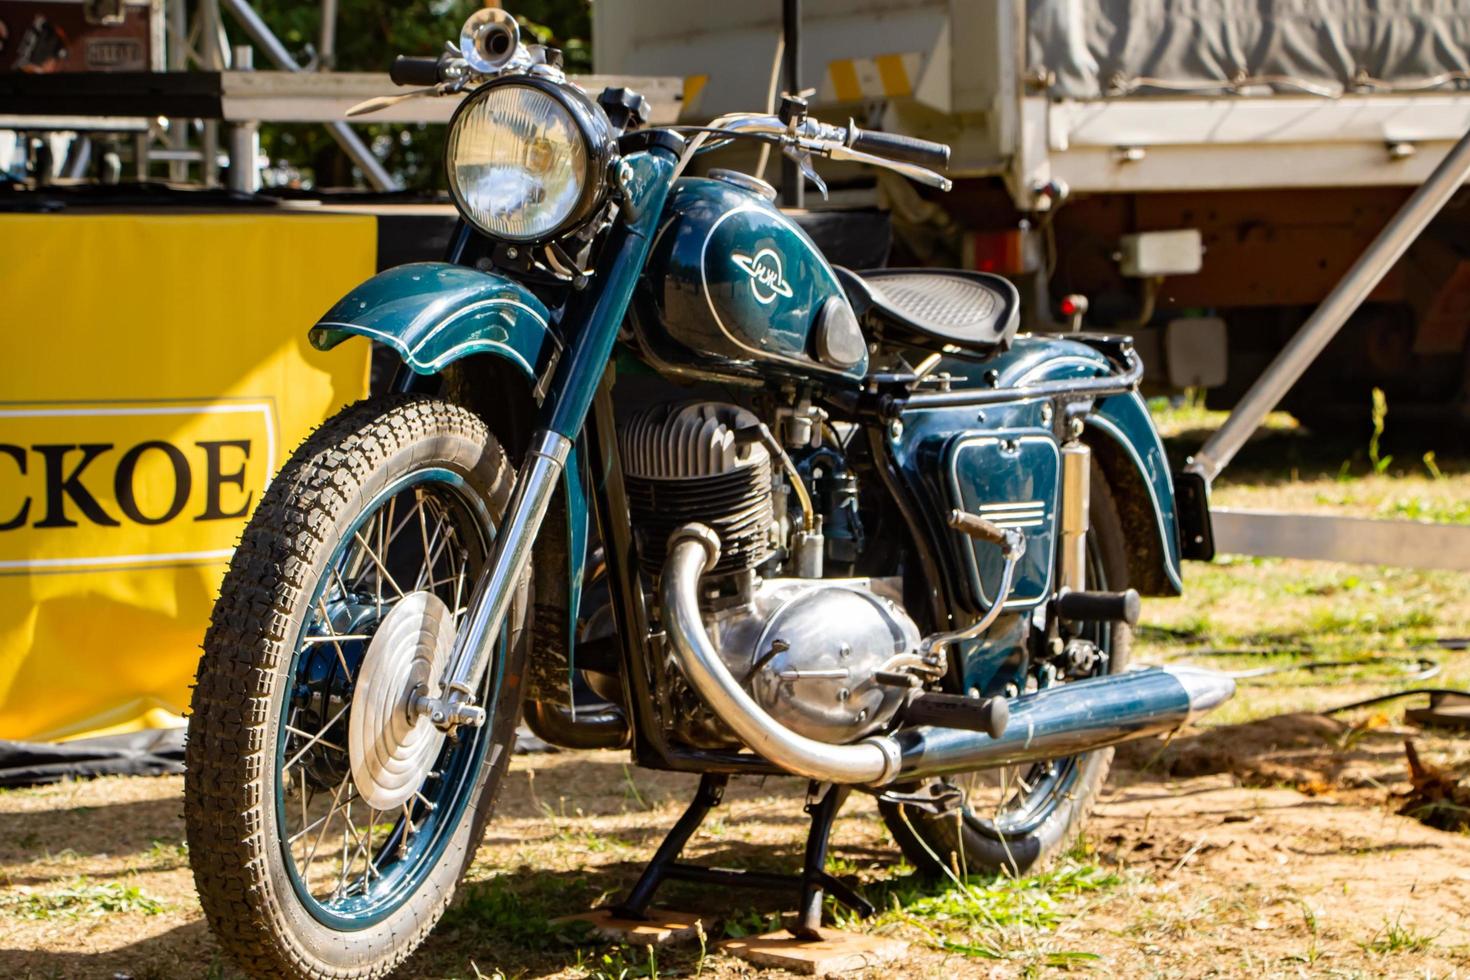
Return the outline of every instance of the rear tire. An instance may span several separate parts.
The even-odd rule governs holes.
[[[1106,748],[1076,757],[1068,785],[1023,832],[1005,832],[987,817],[972,813],[966,805],[945,815],[935,815],[907,806],[879,802],[885,822],[909,862],[928,874],[942,874],[955,868],[970,873],[1004,873],[1020,875],[1039,870],[1077,841],[1095,798],[1108,777],[1114,749]],[[1116,504],[1100,467],[1094,461],[1091,471],[1091,530],[1088,536],[1091,589],[1120,591],[1128,587],[1126,538]],[[1095,626],[1108,631],[1109,650],[1108,673],[1122,673],[1127,667],[1132,630],[1124,623]]]
[[[432,763],[442,772],[421,787],[433,799],[385,812],[367,808],[366,851],[346,845],[355,828],[350,804],[343,817],[331,787],[350,800],[360,791],[331,749],[346,745],[322,714],[351,701],[367,642],[322,643],[327,635],[371,634],[389,607],[380,591],[392,572],[379,575],[376,621],[369,589],[344,568],[370,568],[357,542],[375,533],[373,519],[403,529],[392,508],[409,492],[420,519],[431,511],[440,522],[422,544],[428,585],[455,605],[449,585],[436,583],[435,568],[448,567],[472,586],[510,495],[514,474],[499,445],[476,416],[459,406],[424,397],[395,395],[357,403],[327,422],[298,449],[261,501],[233,558],[208,630],[192,703],[186,759],[185,812],[190,858],[201,902],[215,937],[244,970],[257,977],[352,978],[385,976],[402,964],[439,920],[470,863],[508,764],[519,719],[524,648],[516,634],[526,611],[513,609],[509,643],[502,643],[482,697],[490,717],[483,728],[463,730]],[[336,871],[320,872],[316,846],[301,861],[308,840],[338,837],[334,819],[342,823],[341,877],[363,860],[357,898],[352,885],[329,896]],[[328,805],[322,829],[310,828],[299,847],[290,840],[297,805],[303,826],[325,799]],[[302,748],[302,717],[314,718],[319,744]],[[407,545],[389,538],[380,550],[391,567]],[[354,625],[342,632],[327,604],[334,603]],[[461,556],[457,565],[440,566],[450,541]],[[334,646],[324,663],[305,659]],[[292,765],[286,752],[311,754]]]

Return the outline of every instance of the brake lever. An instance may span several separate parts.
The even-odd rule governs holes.
[[[418,98],[445,95],[448,91],[447,85],[442,84],[394,95],[373,97],[355,105],[346,110],[345,115],[351,117],[361,116],[385,109],[406,101]]]
[[[940,174],[918,165],[889,159],[839,144],[825,144],[822,151],[824,156],[833,160],[863,163],[889,169],[919,183],[947,192],[952,189],[952,181]]]

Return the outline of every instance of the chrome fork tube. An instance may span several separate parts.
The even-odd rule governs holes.
[[[566,437],[545,429],[533,435],[532,444],[518,474],[515,489],[497,539],[491,567],[476,586],[452,652],[440,705],[435,706],[432,699],[422,699],[420,710],[431,715],[436,725],[449,728],[462,724],[478,724],[484,719],[483,711],[475,707],[476,692],[532,554],[532,548],[566,464],[573,443]]]

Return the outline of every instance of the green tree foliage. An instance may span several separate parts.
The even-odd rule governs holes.
[[[446,41],[456,38],[463,21],[482,4],[477,0],[340,0],[334,66],[337,70],[385,72],[396,55],[432,56],[442,51]],[[307,187],[351,187],[356,182],[351,164],[322,126],[271,124],[262,127],[262,146],[280,172]],[[412,190],[422,193],[443,190],[444,126],[373,124],[356,127],[386,166]],[[590,0],[506,0],[505,7],[519,19],[526,40],[561,47],[568,72],[590,72]],[[320,32],[320,5],[298,0],[255,0],[256,9],[303,65],[311,60]],[[231,43],[247,43],[247,38],[231,23]]]

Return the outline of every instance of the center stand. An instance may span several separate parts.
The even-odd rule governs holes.
[[[688,842],[712,809],[721,803],[729,776],[722,774],[704,774],[694,799],[664,840],[627,897],[611,910],[618,919],[644,921],[654,896],[664,881],[671,879],[743,887],[776,888],[799,886],[800,898],[797,920],[788,930],[799,939],[819,940],[824,895],[829,894],[864,918],[874,914],[875,908],[863,896],[825,871],[830,833],[835,817],[850,791],[848,787],[811,784],[805,811],[813,820],[806,843],[803,869],[799,875],[707,867],[677,860]]]

